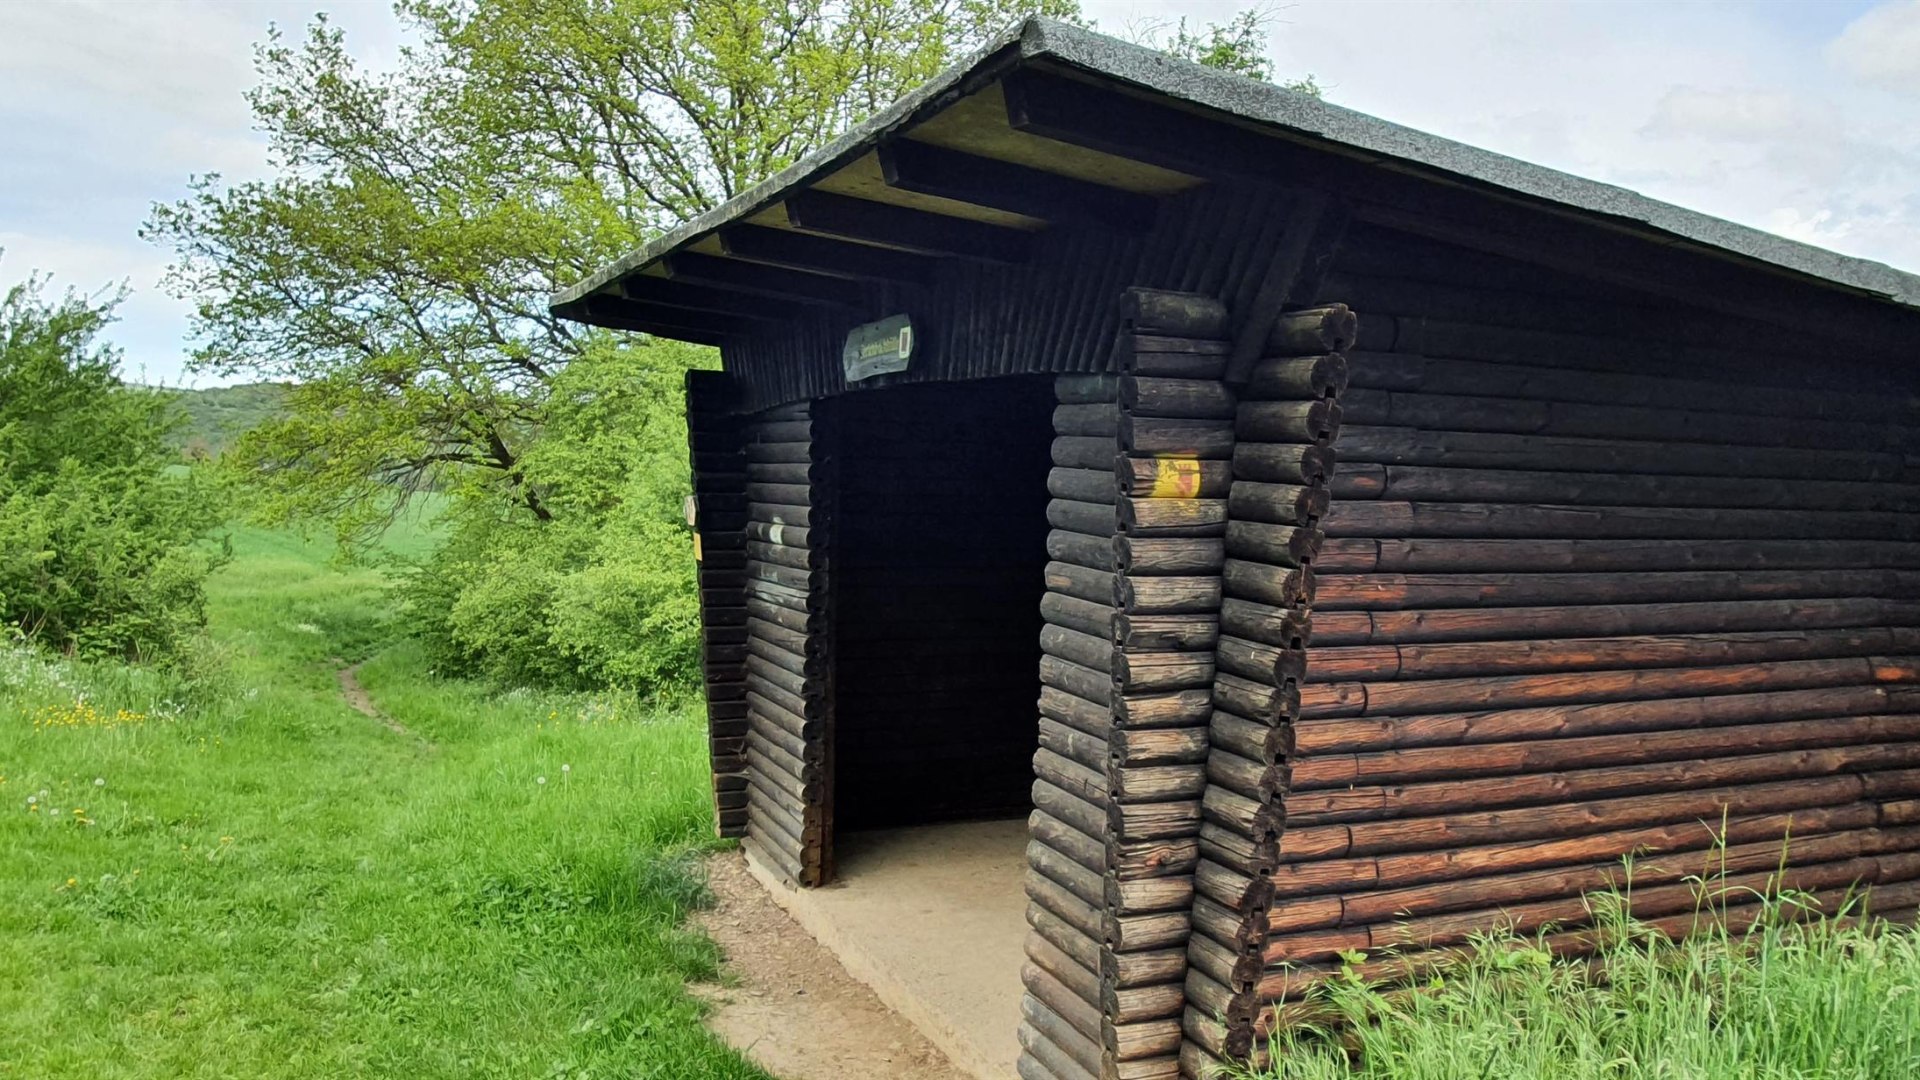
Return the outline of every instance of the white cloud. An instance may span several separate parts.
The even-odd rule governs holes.
[[[1838,112],[1824,102],[1806,100],[1788,91],[1745,88],[1710,89],[1687,85],[1673,87],[1662,97],[1642,131],[1650,137],[1700,139],[1741,143],[1770,143],[1786,140],[1821,143],[1833,142],[1841,133]]]
[[[1897,0],[1872,9],[1852,21],[1826,48],[1826,57],[1838,68],[1863,82],[1897,92],[1920,95],[1920,0]]]

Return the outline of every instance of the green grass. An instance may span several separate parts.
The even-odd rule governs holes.
[[[331,564],[329,546],[272,531],[236,529],[234,561],[211,583],[210,619],[224,675],[212,685],[189,686],[151,672],[50,662],[18,648],[0,648],[0,1077],[760,1077],[705,1033],[683,984],[716,973],[715,949],[682,922],[702,897],[693,860],[709,841],[702,726],[693,710],[644,711],[627,700],[506,694],[432,676],[414,650],[397,639],[380,574]],[[347,708],[340,698],[332,657],[355,661],[376,703],[419,737],[406,738]],[[393,542],[415,550],[429,542],[413,522]]]
[[[1798,901],[1791,895],[1768,900],[1773,916],[1745,932],[1731,933],[1704,919],[1705,932],[1679,943],[1644,931],[1618,916],[1618,904],[1596,904],[1615,943],[1603,951],[1605,981],[1588,978],[1585,967],[1557,964],[1535,943],[1495,937],[1482,942],[1470,960],[1438,974],[1423,991],[1392,993],[1350,979],[1319,998],[1329,1022],[1288,1032],[1275,1042],[1272,1068],[1254,1075],[1267,1080],[1662,1080],[1901,1080],[1920,1074],[1920,937],[1913,931],[1830,920],[1801,924],[1789,917]]]

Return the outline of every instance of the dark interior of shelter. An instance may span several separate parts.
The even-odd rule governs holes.
[[[835,649],[834,822],[842,830],[997,817],[1024,817],[1030,806],[1041,597],[1045,591],[1047,475],[1050,464],[1052,378],[1016,377],[859,391],[832,399],[839,463],[833,572]]]

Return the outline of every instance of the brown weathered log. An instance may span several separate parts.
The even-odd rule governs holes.
[[[1339,405],[1327,400],[1310,401],[1246,401],[1239,404],[1232,431],[1241,440],[1260,442],[1326,443],[1332,440],[1342,423],[1342,411]]]
[[[1276,606],[1243,599],[1229,597],[1222,601],[1220,616],[1220,632],[1271,645],[1292,648],[1303,647],[1313,628],[1313,616],[1305,609],[1294,606]]]
[[[1182,419],[1203,419],[1224,420],[1233,418],[1236,402],[1233,392],[1218,380],[1187,379],[1126,375],[1118,380],[1120,406],[1136,415]]]
[[[1121,803],[1163,803],[1200,799],[1206,787],[1206,771],[1202,765],[1187,765],[1134,767],[1120,766],[1110,767],[1108,771],[1109,781],[1114,799]]]
[[[1042,652],[1097,671],[1112,672],[1115,647],[1111,641],[1057,625],[1050,624],[1042,628],[1039,641]]]
[[[1150,576],[1181,575],[1216,575],[1222,570],[1225,554],[1224,540],[1216,538],[1162,538],[1121,535],[1114,538],[1112,549],[1113,567],[1131,575]]]
[[[1804,630],[1917,625],[1913,602],[1871,597],[1844,597],[1785,600],[1718,601],[1435,610],[1325,613],[1316,625],[1315,645],[1340,646],[1382,641],[1410,645],[1441,642],[1476,642],[1570,638],[1607,638],[1646,634],[1714,634],[1759,632],[1791,627]]]
[[[1719,509],[1672,507],[1614,506],[1600,513],[1588,507],[1530,504],[1345,501],[1332,504],[1322,523],[1328,537],[1443,537],[1560,538],[1565,537],[1693,539],[1738,538],[1762,534],[1786,538],[1864,538],[1903,540],[1920,539],[1920,516],[1869,511],[1822,511]]]
[[[1101,1016],[1095,1001],[1083,998],[1067,988],[1056,978],[1044,969],[1030,961],[1022,967],[1022,980],[1027,992],[1048,1009],[1088,1038],[1099,1038],[1101,1033]]]
[[[1061,789],[1084,801],[1105,807],[1111,800],[1107,779],[1103,771],[1091,769],[1042,746],[1034,754],[1034,770],[1036,778]]]
[[[1072,532],[1055,530],[1048,532],[1047,553],[1050,559],[1072,563],[1095,570],[1112,571],[1119,568],[1116,563],[1115,541],[1108,538]]]
[[[1115,639],[1124,648],[1136,651],[1165,651],[1186,652],[1211,650],[1217,642],[1218,634],[1217,618],[1209,614],[1183,615],[1123,615],[1116,622]]]
[[[1266,353],[1275,356],[1300,356],[1344,351],[1354,343],[1358,329],[1358,322],[1353,311],[1343,303],[1284,313],[1276,321],[1266,343]]]
[[[1101,839],[1084,833],[1042,811],[1035,810],[1028,817],[1030,839],[1045,845],[1049,850],[1069,859],[1090,873],[1100,875],[1108,874],[1106,849]]]
[[[1299,681],[1308,674],[1308,656],[1303,650],[1269,645],[1228,635],[1222,636],[1217,647],[1217,661],[1220,669],[1251,680],[1278,686],[1290,680]]]
[[[1319,561],[1325,571],[1456,572],[1500,571],[1521,572],[1828,569],[1837,566],[1874,567],[1910,570],[1920,567],[1920,545],[1893,541],[1729,540],[1724,541],[1537,539],[1523,540],[1343,538],[1325,541]]]
[[[1158,457],[1127,457],[1119,459],[1117,468],[1121,490],[1130,496],[1160,498],[1221,498],[1225,496],[1234,476],[1234,467],[1229,461]]]
[[[1126,843],[1185,838],[1196,834],[1201,820],[1200,789],[1204,788],[1204,777],[1195,766],[1193,771],[1181,767],[1149,770],[1131,770],[1143,797],[1136,801],[1115,801],[1108,807],[1109,830],[1117,841]]]
[[[1577,737],[1639,731],[1658,731],[1821,718],[1920,711],[1920,686],[1867,685],[1810,689],[1551,706],[1420,716],[1298,721],[1293,727],[1300,754],[1356,753],[1397,748],[1452,746]]]
[[[1160,727],[1188,727],[1205,723],[1212,706],[1212,695],[1208,690],[1196,689],[1175,692],[1144,694],[1125,694],[1113,700],[1114,721],[1118,726],[1143,728]]]
[[[1172,651],[1121,652],[1113,656],[1114,675],[1117,685],[1125,693],[1152,693],[1210,688],[1214,676],[1215,662],[1213,652],[1173,652]]]
[[[1228,517],[1228,503],[1223,499],[1173,498],[1139,498],[1120,495],[1116,504],[1119,524],[1127,533],[1138,536],[1193,537],[1217,537],[1224,534]]]
[[[1336,499],[1379,499],[1411,501],[1518,503],[1719,508],[1849,509],[1888,509],[1911,511],[1920,506],[1920,486],[1846,481],[1700,476],[1675,476],[1453,468],[1348,462],[1336,467],[1328,485]]]
[[[1106,884],[1106,902],[1110,911],[1122,916],[1161,912],[1178,912],[1183,914],[1190,910],[1193,897],[1193,883],[1188,875],[1161,877],[1146,877],[1129,879],[1109,877]]]
[[[1055,561],[1046,564],[1044,582],[1049,591],[1097,604],[1115,603],[1117,582],[1123,580],[1114,574],[1093,570],[1073,564]]]
[[[1310,527],[1270,524],[1259,521],[1231,520],[1227,526],[1224,543],[1226,553],[1234,558],[1288,567],[1302,566],[1313,560],[1320,538],[1318,530]],[[1297,489],[1305,492],[1318,489]]]
[[[1127,416],[1120,420],[1118,435],[1119,448],[1124,452],[1135,455],[1163,455],[1204,459],[1225,459],[1231,456],[1235,440],[1235,427],[1232,421],[1169,419]]]
[[[1116,763],[1127,767],[1168,764],[1188,764],[1204,762],[1209,745],[1207,728],[1202,727],[1186,728],[1140,729],[1115,729],[1108,740]]]
[[[1038,841],[1032,841],[1027,846],[1027,860],[1031,871],[1036,872],[1064,888],[1087,903],[1102,908],[1105,904],[1104,883],[1101,873],[1086,868],[1067,856]]]
[[[1311,519],[1328,513],[1329,504],[1327,492],[1323,487],[1274,484],[1237,480],[1232,486],[1227,502],[1228,513],[1235,522],[1254,522],[1284,526],[1299,526]]]
[[[1391,815],[1412,817],[1460,813],[1472,808],[1512,807],[1545,804],[1568,799],[1591,800],[1738,783],[1827,776],[1839,772],[1920,767],[1920,744],[1845,746],[1583,770],[1577,773],[1531,774],[1394,786],[1390,791],[1380,787],[1361,787],[1337,792],[1321,791],[1289,794],[1285,803],[1289,823],[1302,826],[1372,820]]]
[[[1099,602],[1085,600],[1059,592],[1049,592],[1041,597],[1040,612],[1045,621],[1091,635],[1111,638],[1114,633],[1115,610],[1109,601]]]
[[[1090,836],[1103,837],[1106,832],[1108,819],[1104,806],[1095,804],[1069,791],[1042,780],[1037,780],[1031,789],[1034,808],[1066,823]]]
[[[1161,576],[1157,577],[1117,575],[1112,580],[1113,595],[1118,607],[1126,613],[1152,615],[1205,614],[1217,611],[1221,603],[1222,578],[1210,576]],[[1049,586],[1053,578],[1049,571]]]
[[[1325,446],[1309,442],[1248,442],[1239,442],[1234,448],[1232,460],[1233,475],[1239,479],[1266,482],[1309,485],[1325,480],[1334,470],[1334,451]]]
[[[1049,686],[1043,686],[1040,693],[1039,710],[1040,714],[1094,737],[1104,739],[1109,737],[1112,724],[1110,711],[1105,707]]]
[[[1314,599],[1317,591],[1316,578],[1310,567],[1285,568],[1230,557],[1223,565],[1223,581],[1226,596],[1283,607],[1302,605]]]
[[[1120,451],[1114,438],[1068,436],[1060,436],[1053,439],[1051,453],[1054,466],[1094,470],[1112,468]]]
[[[1360,683],[1309,684],[1301,689],[1301,717],[1412,715],[1468,710],[1661,698],[1677,696],[1887,683],[1909,683],[1920,680],[1920,668],[1912,657],[1853,657],[1705,667]]]
[[[1030,1021],[1023,1019],[1017,1033],[1022,1048],[1048,1070],[1058,1080],[1099,1080],[1098,1064],[1090,1066],[1080,1059],[1086,1055],[1084,1050],[1075,1053],[1061,1047],[1053,1036],[1034,1026]]]
[[[1112,504],[1117,496],[1118,488],[1113,471],[1065,468],[1057,467],[1048,472],[1047,491],[1053,497],[1088,503]]]
[[[1227,672],[1221,672],[1216,675],[1213,698],[1215,705],[1241,716],[1265,723],[1273,723],[1278,718],[1297,716],[1300,708],[1300,696],[1298,687],[1291,683],[1278,686],[1269,685],[1240,677]]]
[[[1653,573],[1599,573],[1319,574],[1315,582],[1315,601],[1318,611],[1477,607],[1508,607],[1660,603],[1798,598],[1897,597],[1903,599],[1920,595],[1920,577],[1909,571],[1874,570],[1716,571]],[[1235,562],[1229,558],[1226,572],[1231,573]]]
[[[1099,537],[1107,537],[1114,533],[1117,527],[1115,509],[1112,505],[1082,502],[1073,500],[1052,499],[1047,505],[1047,521],[1052,528]]]
[[[1741,446],[1481,432],[1434,431],[1348,423],[1340,431],[1339,456],[1342,461],[1472,468],[1764,477],[1808,478],[1846,477],[1856,480],[1899,480],[1908,474],[1899,454],[1879,451],[1851,451],[1755,446]]]
[[[1293,724],[1267,725],[1250,720],[1216,709],[1210,723],[1210,744],[1256,762],[1271,764],[1285,760],[1293,749]]]
[[[1040,663],[1041,683],[1101,705],[1109,705],[1113,699],[1112,678],[1106,673],[1049,656],[1043,656]]]
[[[1099,772],[1107,768],[1107,741],[1090,735],[1043,716],[1038,719],[1038,743],[1041,748],[1057,754],[1091,771]]]
[[[1294,357],[1277,357],[1264,360],[1255,365],[1250,380],[1241,395],[1248,400],[1314,400],[1338,394],[1348,385],[1348,365],[1345,355],[1334,353],[1329,355]]]

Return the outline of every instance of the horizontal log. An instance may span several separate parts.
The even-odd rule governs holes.
[[[1407,645],[1453,642],[1523,641],[1560,638],[1610,638],[1644,634],[1712,634],[1761,632],[1788,627],[1823,630],[1856,627],[1920,627],[1920,604],[1872,597],[1843,597],[1782,600],[1718,601],[1396,611],[1342,611],[1323,614],[1316,625],[1315,645],[1340,646],[1385,642]]]
[[[1241,677],[1228,672],[1219,672],[1216,676],[1213,697],[1215,705],[1228,711],[1264,723],[1275,723],[1298,715],[1301,701],[1298,687],[1291,683],[1274,686]]]
[[[1042,746],[1034,752],[1033,767],[1036,778],[1093,805],[1107,807],[1111,802],[1107,778],[1103,772],[1089,768]]]
[[[1472,780],[1361,787],[1340,791],[1291,792],[1285,801],[1288,822],[1303,826],[1370,820],[1388,816],[1413,817],[1456,813],[1475,807],[1518,807],[1570,800],[1599,800],[1635,794],[1653,794],[1691,786],[1701,787],[1831,775],[1838,772],[1912,768],[1920,764],[1920,743],[1900,743],[1887,745],[1843,746],[1588,769],[1576,773],[1526,774]]]
[[[1163,538],[1122,535],[1115,537],[1111,549],[1114,567],[1130,575],[1149,576],[1190,575],[1218,575],[1223,567],[1226,543],[1221,539],[1192,537]]]
[[[1226,459],[1231,457],[1235,441],[1234,422],[1221,420],[1172,419],[1126,416],[1120,420],[1118,435],[1119,449],[1128,454],[1151,456],[1161,455],[1200,459]]]
[[[1234,464],[1223,460],[1200,460],[1172,457],[1125,457],[1119,459],[1116,467],[1121,490],[1130,496],[1158,498],[1221,498],[1225,496],[1234,476]]]
[[[1048,474],[1047,489],[1050,496],[1087,503],[1113,504],[1117,496],[1118,486],[1112,470],[1098,470],[1055,467]]]
[[[1108,916],[1105,939],[1116,953],[1122,954],[1146,950],[1163,949],[1183,945],[1191,931],[1190,915],[1185,911],[1174,911],[1125,916]]]
[[[1235,444],[1231,461],[1234,478],[1263,482],[1311,485],[1326,479],[1335,471],[1333,450],[1326,446],[1309,442],[1258,442],[1248,441]]]
[[[1136,651],[1169,651],[1182,652],[1211,651],[1219,638],[1217,618],[1211,614],[1173,615],[1147,615],[1125,614],[1120,616],[1116,628],[1117,640],[1123,648]]]
[[[1316,595],[1316,578],[1311,569],[1305,566],[1290,568],[1233,558],[1224,562],[1222,577],[1226,596],[1282,607],[1300,606],[1312,601]]]
[[[1270,645],[1225,634],[1216,648],[1217,662],[1220,669],[1253,681],[1279,686],[1289,681],[1300,681],[1308,675],[1309,656],[1300,649]]]
[[[1115,763],[1124,767],[1173,764],[1204,763],[1209,746],[1208,729],[1203,727],[1185,728],[1137,729],[1115,729],[1108,740]]]
[[[1119,378],[1118,389],[1120,406],[1136,415],[1182,419],[1232,419],[1237,401],[1231,390],[1217,380],[1167,378],[1127,375]]]
[[[1660,574],[1598,572],[1592,573],[1316,574],[1313,598],[1318,611],[1395,610],[1419,608],[1510,607],[1666,603],[1759,599],[1885,597],[1908,599],[1920,594],[1920,577],[1909,571],[1873,570],[1716,571],[1674,571]],[[1230,577],[1235,562],[1229,559],[1226,570]]]
[[[1106,849],[1101,839],[1083,833],[1064,822],[1036,809],[1029,815],[1028,824],[1030,839],[1045,845],[1049,850],[1070,860],[1094,875],[1106,875],[1109,870]]]
[[[1088,1065],[1084,1059],[1088,1057],[1088,1051],[1078,1046],[1072,1050],[1060,1046],[1054,1033],[1044,1031],[1023,1018],[1017,1032],[1017,1038],[1025,1053],[1035,1059],[1057,1080],[1095,1080],[1099,1077],[1098,1064]]]
[[[1313,617],[1307,609],[1295,606],[1278,606],[1230,597],[1222,600],[1220,616],[1220,632],[1245,639],[1288,648],[1303,648],[1313,629]]]
[[[1212,787],[1202,796],[1202,820],[1245,838],[1248,847],[1267,850],[1269,859],[1282,827],[1282,808],[1273,804],[1245,797],[1218,787]],[[1331,837],[1317,837],[1319,845],[1302,858],[1317,858]],[[1222,863],[1246,876],[1255,876],[1256,869]]]
[[[1464,572],[1497,571],[1517,572],[1826,569],[1838,566],[1903,569],[1920,568],[1920,545],[1891,541],[1770,540],[1721,540],[1717,541],[1540,539],[1519,540],[1342,538],[1324,541],[1315,563],[1326,572]]]
[[[1920,515],[1847,510],[1811,511],[1629,506],[1608,507],[1603,511],[1581,506],[1484,503],[1386,502],[1345,501],[1331,504],[1321,525],[1328,537],[1592,538],[1713,539],[1765,535],[1786,538],[1865,538],[1904,540],[1920,539]]]
[[[1310,401],[1243,401],[1238,407],[1232,430],[1239,440],[1282,443],[1329,443],[1341,427],[1344,418],[1340,406],[1328,400]]]
[[[1095,999],[1082,998],[1037,964],[1030,961],[1021,970],[1022,982],[1027,992],[1042,1005],[1086,1037],[1097,1039],[1101,1034],[1101,1016]]]
[[[1227,512],[1235,522],[1253,522],[1284,526],[1298,526],[1328,513],[1330,500],[1324,487],[1272,484],[1249,481],[1234,481],[1227,502]]]
[[[1313,648],[1307,680],[1316,682],[1434,679],[1637,668],[1690,667],[1891,654],[1920,653],[1920,629],[1903,627],[1869,627],[1848,629],[1736,631],[1689,635],[1644,635],[1516,641],[1492,645],[1483,642],[1378,644]]]
[[[1679,760],[1725,754],[1920,740],[1920,715],[1903,715],[1830,718],[1652,732],[1638,732],[1518,742],[1378,751],[1364,754],[1315,756],[1301,759],[1293,767],[1291,793],[1364,784],[1437,781],[1453,778],[1477,778]]]
[[[1215,710],[1209,724],[1209,744],[1258,763],[1272,764],[1284,761],[1294,749],[1293,724],[1266,724],[1244,718],[1222,710]]]
[[[1353,753],[1398,748],[1458,746],[1641,731],[1673,730],[1793,720],[1920,711],[1920,687],[1897,685],[1850,686],[1705,696],[1675,696],[1643,700],[1415,716],[1298,721],[1292,726],[1299,754]]]
[[[1090,836],[1105,837],[1107,830],[1108,819],[1104,806],[1095,804],[1069,791],[1039,779],[1032,787],[1032,798],[1034,809],[1047,814]]]
[[[1194,764],[1161,766],[1117,766],[1108,768],[1108,776],[1115,801],[1121,803],[1164,803],[1200,799],[1206,787],[1206,772],[1203,766]]]
[[[1354,344],[1358,331],[1358,321],[1353,311],[1343,303],[1283,313],[1276,321],[1267,341],[1265,350],[1269,355],[1280,356],[1312,355],[1344,351]]]
[[[1049,686],[1043,686],[1040,691],[1039,710],[1042,715],[1099,739],[1108,739],[1112,726],[1111,712],[1106,707]]]
[[[1103,874],[1086,868],[1071,858],[1036,840],[1027,845],[1027,859],[1030,872],[1037,873],[1064,888],[1083,901],[1098,908],[1105,905]]]
[[[1225,552],[1233,558],[1285,567],[1301,567],[1313,560],[1321,538],[1318,529],[1311,526],[1270,524],[1261,520],[1229,520],[1224,537]],[[1303,496],[1309,508],[1313,508],[1313,499]],[[1316,491],[1321,489],[1303,488],[1299,491]]]
[[[1709,508],[1872,509],[1911,511],[1920,506],[1920,486],[1830,479],[1811,480],[1707,476],[1647,475],[1432,467],[1346,462],[1336,468],[1328,484],[1333,498],[1444,502],[1543,503],[1602,506],[1653,506]]]
[[[1245,400],[1314,400],[1336,395],[1345,390],[1349,381],[1348,363],[1345,355],[1333,353],[1317,356],[1268,358],[1256,364],[1247,385],[1241,390]]]
[[[1190,909],[1195,894],[1191,877],[1180,875],[1144,877],[1129,879],[1109,877],[1106,884],[1106,899],[1108,910],[1121,916],[1167,912],[1179,913],[1184,916]]]
[[[1057,625],[1048,624],[1043,628],[1039,637],[1040,647],[1043,653],[1096,671],[1113,672],[1115,646],[1111,641]]]
[[[1115,541],[1102,537],[1072,532],[1054,530],[1049,532],[1046,548],[1049,559],[1072,563],[1095,570],[1112,571],[1119,568],[1116,562]]]
[[[1117,725],[1130,728],[1189,727],[1204,724],[1212,707],[1212,693],[1203,689],[1142,694],[1130,693],[1114,699],[1114,720]]]
[[[1219,610],[1222,594],[1222,578],[1214,576],[1139,576],[1117,575],[1112,578],[1112,593],[1119,608],[1128,614],[1167,615],[1209,614]],[[1053,579],[1050,567],[1048,581],[1051,588]]]
[[[1107,771],[1107,740],[1088,734],[1043,716],[1038,719],[1038,744],[1041,749],[1048,750],[1093,772]]]
[[[1071,927],[1090,942],[1104,941],[1105,930],[1101,911],[1044,875],[1029,871],[1024,878],[1024,890],[1030,902],[1029,924],[1036,922],[1030,911],[1036,906]],[[1029,956],[1033,953],[1029,941]]]
[[[1040,605],[1041,617],[1050,623],[1060,625],[1087,634],[1111,638],[1114,633],[1115,610],[1111,605],[1111,598],[1099,602],[1086,600],[1061,592],[1050,591],[1043,595]]]
[[[1112,656],[1116,685],[1125,693],[1141,694],[1210,688],[1216,668],[1213,652],[1186,652],[1147,651],[1143,652],[1121,652]]]
[[[1040,664],[1041,683],[1104,706],[1112,703],[1114,696],[1111,674],[1054,657],[1043,655]]]
[[[1116,404],[1092,404],[1088,405],[1057,405],[1052,414],[1052,427],[1058,436],[1086,437],[1111,439],[1117,435],[1121,413]]]
[[[1099,537],[1109,537],[1116,531],[1117,523],[1115,508],[1111,505],[1056,499],[1048,503],[1046,515],[1048,523],[1052,528]]]
[[[1679,852],[1705,851],[1723,843],[1733,845],[1870,827],[1880,823],[1880,806],[1868,801],[1777,813],[1665,823],[1559,839],[1489,844],[1476,847],[1280,864],[1273,871],[1275,899],[1350,893],[1444,882],[1551,867],[1606,862],[1617,867],[1622,853],[1635,852],[1637,857]]]
[[[1301,717],[1416,715],[1432,713],[1746,692],[1920,681],[1920,661],[1902,657],[1855,657],[1757,664],[1431,680],[1309,684],[1301,689]]]
[[[1054,439],[1051,445],[1051,456],[1054,466],[1094,470],[1112,468],[1119,451],[1116,440],[1108,437],[1061,436]]]
[[[1341,397],[1343,417],[1353,425],[1585,438],[1662,439],[1680,431],[1705,444],[1850,450],[1903,450],[1913,445],[1911,432],[1898,424],[1852,423],[1806,418],[1783,422],[1780,418],[1642,405],[1620,405],[1354,388]]]
[[[1133,781],[1142,789],[1140,801],[1115,801],[1108,807],[1109,832],[1122,843],[1180,839],[1196,835],[1201,819],[1200,796],[1191,780],[1193,775],[1182,768],[1128,770],[1146,778]]]
[[[1904,480],[1911,475],[1901,454],[1882,451],[1852,451],[1746,446],[1478,432],[1437,431],[1347,423],[1339,430],[1338,453],[1341,461],[1468,468],[1821,479],[1840,476],[1853,480]]]
[[[1139,498],[1121,495],[1116,504],[1119,526],[1133,536],[1196,537],[1217,537],[1223,535],[1228,519],[1228,502],[1222,499],[1176,498]]]

